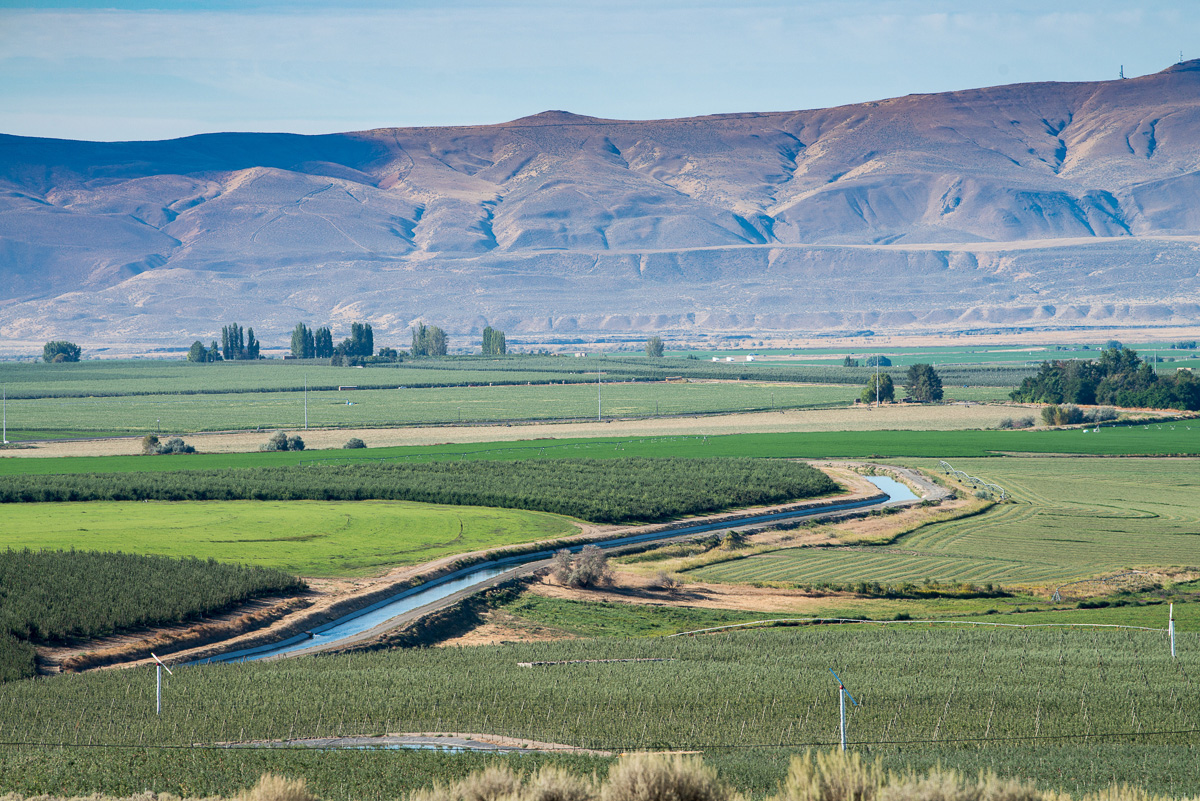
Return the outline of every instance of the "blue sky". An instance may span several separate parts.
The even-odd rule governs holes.
[[[1048,2],[949,0],[609,0],[602,2],[559,0],[392,0],[355,0],[332,7],[327,1],[88,2],[0,0],[0,133],[97,140],[158,139],[214,131],[281,131],[320,133],[381,127],[494,123],[554,108],[609,118],[644,119],[731,112],[817,108],[908,94],[1041,80],[1084,81],[1114,79],[1122,65],[1129,77],[1158,71],[1180,58],[1200,58],[1200,3],[1165,0],[1147,8],[1110,0]]]

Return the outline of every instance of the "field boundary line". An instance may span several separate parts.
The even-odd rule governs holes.
[[[1115,624],[1083,623],[1035,623],[1023,624],[959,620],[885,620],[809,617],[811,618],[782,618],[761,620],[676,633],[666,636],[667,638],[693,635],[749,627],[769,627],[779,623],[882,624],[939,624],[1026,628],[1052,627],[1063,628],[1102,628],[1125,629],[1165,633],[1169,629]]]

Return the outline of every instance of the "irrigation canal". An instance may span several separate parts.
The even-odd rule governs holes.
[[[308,654],[348,644],[368,632],[406,614],[437,603],[453,595],[464,593],[534,563],[550,559],[555,551],[547,550],[499,559],[469,566],[408,589],[339,618],[314,627],[311,631],[269,644],[231,652],[189,663],[194,664],[241,662]],[[582,543],[568,548],[577,553],[586,544],[595,544],[604,549],[613,549],[660,539],[673,539],[712,531],[798,518],[811,517],[849,510],[920,500],[906,485],[889,477],[873,476],[866,478],[881,490],[882,495],[856,501],[795,509],[741,518],[666,529],[593,543]]]

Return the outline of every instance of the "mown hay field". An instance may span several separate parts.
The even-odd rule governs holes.
[[[1001,486],[1014,497],[978,515],[923,527],[890,545],[845,549],[810,548],[781,550],[700,568],[688,574],[700,580],[738,583],[775,582],[802,584],[873,582],[888,583],[931,581],[1043,585],[1135,569],[1200,568],[1200,459],[1007,458],[954,460],[954,467]],[[934,472],[937,462],[917,463]]]

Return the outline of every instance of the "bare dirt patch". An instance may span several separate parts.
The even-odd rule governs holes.
[[[566,639],[574,639],[575,635],[557,628],[518,618],[502,609],[491,609],[484,613],[484,623],[463,635],[447,639],[438,643],[437,647],[475,646],[480,645],[496,645],[515,642],[535,642]]]

